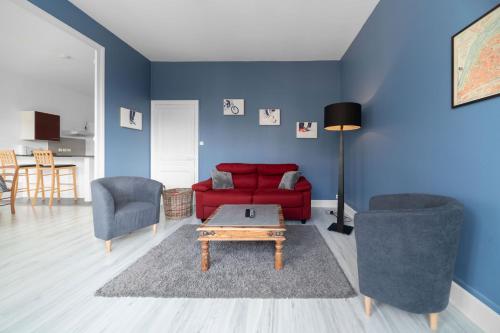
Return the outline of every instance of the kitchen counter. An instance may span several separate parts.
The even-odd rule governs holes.
[[[58,155],[54,154],[54,157],[79,157],[92,158],[95,156],[93,155]],[[17,157],[33,157],[33,155],[23,154],[16,154]]]

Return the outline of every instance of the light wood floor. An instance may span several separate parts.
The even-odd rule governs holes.
[[[410,314],[380,303],[375,302],[371,319],[364,316],[361,296],[348,299],[282,299],[270,300],[248,299],[165,299],[143,298],[100,298],[94,296],[94,291],[127,267],[183,224],[197,222],[194,218],[176,222],[167,222],[162,218],[156,237],[152,236],[151,228],[144,229],[113,241],[113,252],[106,256],[104,252],[104,242],[93,238],[91,207],[81,205],[75,206],[55,204],[51,210],[46,206],[17,205],[17,216],[12,217],[8,207],[0,207],[0,331],[5,332],[236,332],[405,332],[430,332],[426,316]],[[357,289],[357,277],[354,235],[345,236],[325,231],[331,219],[323,209],[314,209],[312,223],[316,224],[354,287]],[[477,332],[480,330],[451,305],[441,314],[439,332]]]

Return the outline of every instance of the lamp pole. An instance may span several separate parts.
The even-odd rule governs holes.
[[[342,125],[340,130],[339,147],[339,165],[338,188],[338,194],[337,217],[337,225],[336,232],[342,232],[344,224],[344,154],[343,131],[343,127]]]
[[[337,223],[332,223],[328,228],[329,231],[333,231],[350,235],[354,227],[344,225],[344,153],[343,130],[343,125],[340,126],[339,149],[339,160],[338,187],[337,210]]]

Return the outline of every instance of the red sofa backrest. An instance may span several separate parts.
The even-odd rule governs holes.
[[[300,168],[295,164],[257,164],[235,163],[221,163],[216,166],[216,169],[220,171],[231,172],[232,174],[233,181],[235,189],[276,189],[278,186],[284,173],[288,171],[296,171]]]
[[[217,171],[221,171],[230,172],[232,175],[233,182],[235,189],[252,189],[252,190],[257,188],[257,164],[233,163],[221,163],[216,166]]]
[[[258,181],[257,185],[259,189],[277,189],[284,173],[290,171],[297,171],[299,167],[295,164],[258,164],[257,167],[258,177]]]

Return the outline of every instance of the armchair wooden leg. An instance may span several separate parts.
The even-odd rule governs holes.
[[[365,296],[364,299],[364,303],[365,313],[367,316],[371,316],[372,310],[372,299],[369,297]]]
[[[157,231],[158,222],[157,224],[153,224],[152,228],[153,230],[153,235],[156,235]]]
[[[436,329],[437,331],[438,325],[439,313],[430,313],[429,316],[429,321],[431,330],[435,331]]]
[[[110,253],[112,248],[112,245],[111,240],[106,240],[105,243],[105,247],[106,253]]]

